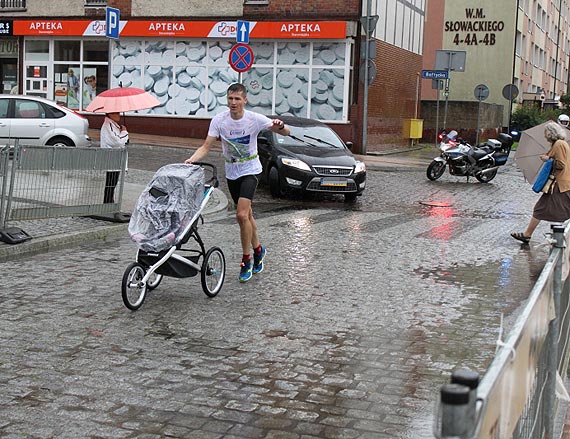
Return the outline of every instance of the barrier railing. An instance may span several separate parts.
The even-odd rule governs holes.
[[[496,355],[481,381],[472,377],[467,381],[465,370],[454,371],[451,382],[441,387],[439,404],[434,427],[434,435],[439,438],[503,438],[526,439],[543,438],[550,439],[554,437],[556,411],[558,407],[557,394],[567,397],[561,377],[565,377],[568,370],[570,347],[570,282],[568,278],[569,264],[570,223],[552,226],[550,242],[552,248],[548,259],[530,294],[528,301],[505,340],[498,342]]]
[[[17,141],[12,150],[8,147],[3,148],[0,153],[0,230],[5,230],[9,221],[37,219],[70,216],[84,216],[120,213],[124,181],[124,173],[127,157],[127,149],[23,146]]]

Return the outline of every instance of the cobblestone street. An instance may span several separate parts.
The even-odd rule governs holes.
[[[265,187],[260,188],[254,205],[261,239],[268,249],[265,270],[244,285],[237,281],[240,255],[239,230],[232,213],[198,227],[207,247],[221,246],[229,269],[220,295],[210,300],[202,291],[199,277],[184,279],[165,278],[137,313],[127,310],[120,299],[121,277],[137,251],[128,237],[42,254],[3,264],[0,331],[0,438],[261,438],[300,439],[323,438],[431,438],[435,404],[440,385],[448,381],[452,370],[465,365],[483,374],[494,354],[502,313],[508,326],[527,297],[549,251],[542,238],[550,226],[541,223],[529,248],[522,247],[508,235],[526,225],[537,197],[511,162],[488,185],[446,175],[438,182],[427,181],[424,168],[392,172],[369,169],[366,193],[354,204],[344,203],[341,198],[272,200]],[[144,180],[149,176],[139,169],[128,178]],[[144,170],[133,153],[129,165]]]

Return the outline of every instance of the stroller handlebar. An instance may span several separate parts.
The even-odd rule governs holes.
[[[219,183],[217,175],[217,168],[214,164],[206,162],[195,162],[191,163],[198,166],[210,168],[210,172],[212,173],[211,177],[204,183],[209,184],[215,188],[219,187]]]

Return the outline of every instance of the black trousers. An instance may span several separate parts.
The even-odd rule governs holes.
[[[106,204],[110,203],[114,203],[114,195],[115,189],[118,183],[120,175],[120,171],[107,171],[106,176],[105,186],[104,193],[104,203]]]

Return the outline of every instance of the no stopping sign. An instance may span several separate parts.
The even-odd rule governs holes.
[[[254,55],[252,50],[250,46],[243,43],[239,43],[234,45],[230,51],[229,56],[229,62],[231,67],[236,71],[241,73],[246,71],[250,69],[254,61]]]

